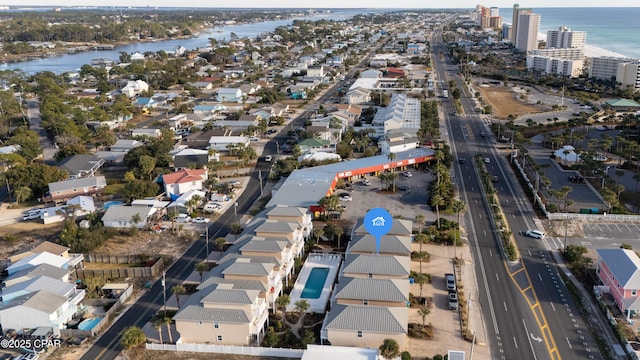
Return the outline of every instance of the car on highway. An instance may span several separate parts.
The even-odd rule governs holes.
[[[448,294],[448,299],[449,309],[452,310],[458,310],[458,295],[456,291],[454,290],[450,290]]]
[[[491,162],[490,158],[484,158],[483,162],[484,161],[486,163],[490,163]]]
[[[350,194],[346,193],[340,193],[338,196],[341,201],[351,201],[353,200]]]
[[[492,179],[493,182],[498,182],[499,180],[498,176],[493,176]]]
[[[465,159],[463,158],[459,158],[458,161],[461,165],[462,164],[465,162]]]
[[[486,136],[484,132],[480,133],[480,136],[484,138]]]
[[[361,184],[366,186],[370,186],[371,184],[371,182],[367,179],[363,179],[362,181],[361,179]]]
[[[448,274],[445,274],[445,278],[447,289],[447,290],[454,291],[456,290],[456,283],[454,275],[450,273],[446,273]]]
[[[203,217],[197,217],[193,219],[193,223],[200,223],[204,224],[205,223],[209,223],[210,219]]]
[[[401,173],[403,176],[408,178],[413,176],[412,172],[408,171],[405,171]]]
[[[525,232],[525,235],[529,237],[538,239],[542,239],[545,237],[545,233],[539,230],[535,229],[530,229]]]

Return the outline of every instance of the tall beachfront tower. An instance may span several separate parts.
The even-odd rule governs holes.
[[[525,13],[519,12],[518,19],[514,46],[519,50],[526,53],[537,48],[538,43],[537,38],[541,18],[539,14]]]
[[[586,32],[582,31],[574,31],[569,28],[565,26],[561,26],[556,30],[551,30],[547,31],[547,43],[546,47],[549,48],[563,49],[570,48],[584,48],[586,41]]]

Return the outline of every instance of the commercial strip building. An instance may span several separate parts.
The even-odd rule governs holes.
[[[325,196],[331,195],[339,179],[351,181],[369,176],[378,176],[381,172],[393,169],[404,169],[411,166],[432,161],[435,151],[431,149],[422,147],[401,152],[395,153],[395,159],[390,161],[388,155],[381,155],[320,166],[296,170],[287,177],[277,188],[267,206],[283,205],[309,208],[311,206],[317,205],[319,199]]]

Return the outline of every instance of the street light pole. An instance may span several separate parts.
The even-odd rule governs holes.
[[[237,209],[238,205],[237,202],[234,202],[234,214],[236,222],[237,224],[238,220]]]
[[[260,169],[258,175],[259,175],[260,191],[261,197],[263,194],[263,190],[262,173]]]
[[[567,231],[568,227],[567,220],[568,222],[568,217],[569,216],[565,215],[564,223],[565,227],[564,242],[564,249],[566,249],[567,243]]]
[[[209,228],[207,224],[205,233],[206,239],[206,249],[205,258],[204,260],[208,262],[209,250],[209,235],[208,237]]]
[[[166,273],[167,272],[163,271],[162,276],[163,298],[164,316],[165,318],[166,316]]]

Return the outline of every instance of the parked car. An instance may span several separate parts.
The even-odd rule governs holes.
[[[448,294],[448,299],[449,309],[452,310],[457,310],[458,308],[458,296],[456,291],[454,290],[450,290]]]
[[[210,213],[215,211],[216,210],[220,210],[222,207],[222,205],[218,203],[214,202],[209,202],[203,207],[203,211],[207,213]]]
[[[192,220],[190,216],[186,214],[178,214],[178,215],[174,217],[174,221],[180,223],[187,223],[192,221],[190,220]]]
[[[361,182],[362,185],[369,186],[371,185],[371,182],[369,180],[365,179],[364,178]]]
[[[538,239],[542,239],[545,237],[545,233],[539,230],[535,229],[529,229],[531,230],[527,230],[525,234],[526,236]]]
[[[412,172],[408,171],[405,171],[401,173],[404,176],[408,178],[413,176]]]
[[[193,219],[194,224],[195,223],[207,223],[211,220],[210,219],[203,217],[197,217]]]
[[[346,193],[340,193],[338,196],[341,201],[352,201],[352,198],[350,194]]]
[[[451,290],[455,291],[456,289],[456,283],[454,275],[450,273],[446,273],[448,274],[445,274],[445,278],[446,282],[447,290]]]
[[[265,162],[271,162],[272,160],[272,156],[270,155],[266,155],[264,159]]]
[[[38,210],[38,212],[31,212],[26,214],[22,216],[23,221],[27,221],[37,219],[39,219],[41,214]]]
[[[580,176],[574,175],[568,177],[569,181],[573,183],[584,183],[584,178]]]
[[[253,137],[250,137],[250,141],[259,141],[259,138],[255,136],[251,136]]]

